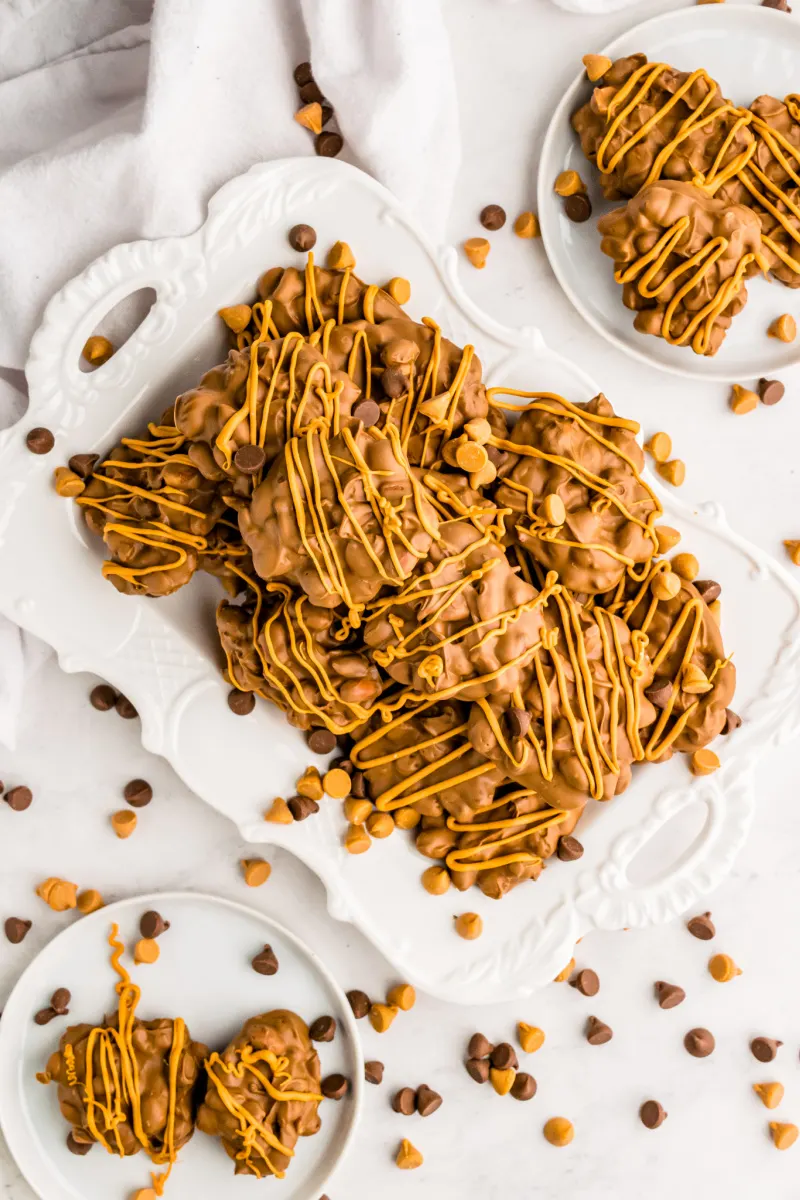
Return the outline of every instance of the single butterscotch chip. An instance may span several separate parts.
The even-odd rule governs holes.
[[[487,461],[483,467],[479,470],[470,474],[470,486],[474,489],[479,491],[493,482],[497,476],[497,468],[491,461]]]
[[[545,1041],[545,1033],[538,1027],[531,1026],[523,1022],[518,1022],[517,1029],[517,1034],[519,1043],[523,1051],[527,1053],[533,1053],[539,1050]]]
[[[691,756],[689,766],[691,773],[696,776],[706,776],[711,774],[720,768],[720,761],[717,755],[713,751],[706,749],[701,749],[694,752]]]
[[[393,816],[389,813],[385,812],[375,811],[367,819],[366,824],[366,828],[369,834],[374,838],[379,839],[383,839],[391,835],[395,828],[395,822]]]
[[[783,1101],[785,1089],[783,1085],[779,1082],[768,1082],[766,1083],[757,1083],[753,1085],[753,1090],[765,1106],[769,1109],[775,1109]]]
[[[133,957],[136,964],[151,964],[156,962],[160,954],[160,948],[156,940],[152,938],[141,938],[135,944]]]
[[[431,866],[423,872],[421,878],[423,886],[430,894],[437,895],[442,895],[451,887],[451,879],[448,871],[444,867],[438,866]]]
[[[571,958],[565,968],[554,978],[553,982],[562,982],[567,980],[571,975],[575,966],[575,959]]]
[[[512,1089],[516,1075],[516,1071],[512,1068],[500,1069],[492,1067],[489,1073],[489,1079],[495,1091],[502,1096],[507,1095]]]
[[[690,582],[696,579],[699,573],[699,564],[697,559],[692,553],[680,553],[672,558],[670,565],[673,571],[682,579]]]
[[[780,1150],[784,1150],[789,1148],[797,1141],[798,1135],[798,1128],[795,1124],[791,1123],[770,1122],[769,1126],[773,1142],[776,1148]]]
[[[389,1029],[394,1020],[399,1010],[397,1006],[393,1004],[373,1003],[370,1008],[368,1016],[370,1023],[377,1033],[384,1033]]]
[[[345,848],[350,854],[357,855],[366,852],[371,847],[371,839],[369,835],[362,825],[350,824],[344,839],[344,844]]]
[[[751,390],[744,388],[737,384],[733,384],[729,401],[729,405],[732,411],[738,415],[743,415],[753,411],[759,406],[759,397],[757,393]]]
[[[797,325],[794,317],[789,314],[785,313],[774,320],[770,325],[768,331],[768,335],[785,343],[790,343],[794,341],[797,334]]]
[[[89,338],[84,345],[81,356],[94,366],[101,366],[114,354],[114,345],[105,337],[96,335]]]
[[[554,190],[560,197],[569,197],[586,191],[586,187],[577,171],[573,170],[564,170],[557,177],[554,186]]]
[[[111,819],[111,823],[114,831],[118,838],[124,839],[129,837],[134,831],[136,827],[138,818],[136,813],[129,810],[121,810],[112,814]]]
[[[665,525],[656,525],[653,531],[656,537],[659,554],[666,554],[676,546],[681,540],[681,536],[679,532],[672,527]]]
[[[680,578],[672,570],[666,570],[654,576],[651,585],[651,590],[654,596],[659,600],[668,600],[673,598],[679,593],[681,586]]]
[[[784,543],[791,561],[796,566],[800,566],[800,540],[785,540]]]
[[[409,301],[411,294],[411,286],[408,280],[402,277],[394,277],[385,285],[385,289],[396,303],[403,305]]]
[[[491,426],[486,418],[475,418],[464,424],[464,431],[471,440],[478,443],[483,446],[487,443],[492,435],[492,431]]]
[[[420,403],[418,411],[425,416],[435,423],[444,421],[453,398],[446,392]],[[441,448],[444,458],[451,466],[455,466],[455,449],[467,438],[463,436],[457,439],[452,439]],[[448,458],[446,451],[449,445],[451,457]]]
[[[688,663],[681,676],[681,689],[685,692],[695,695],[702,695],[712,690],[713,685],[700,667],[693,663]]]
[[[581,58],[588,78],[591,82],[595,82],[603,77],[612,65],[612,60],[605,55],[588,54]]]
[[[682,486],[685,480],[686,470],[685,463],[679,459],[674,459],[664,463],[657,463],[657,471],[665,481],[673,486],[678,487]]]
[[[131,1200],[157,1200],[157,1192],[152,1188],[141,1188],[131,1195]]]
[[[342,769],[336,767],[326,772],[322,780],[322,784],[325,794],[335,799],[343,799],[349,795],[351,788],[351,780],[349,774]]]
[[[296,790],[298,794],[318,802],[323,798],[325,791],[319,770],[314,766],[308,766],[296,783]]]
[[[356,264],[355,257],[347,242],[337,241],[331,248],[327,256],[326,263],[329,269],[341,270],[354,268]]]
[[[409,830],[415,828],[419,823],[421,819],[421,814],[411,807],[405,807],[395,811],[394,816],[394,820],[397,827],[404,830]]]
[[[670,459],[672,451],[672,439],[666,432],[656,432],[645,446],[646,448],[657,463],[663,463]]]
[[[292,824],[294,819],[288,805],[284,799],[280,797],[276,797],[273,801],[269,809],[264,813],[264,820],[271,823],[284,824]]]
[[[468,912],[458,915],[455,919],[455,930],[459,936],[467,940],[474,940],[480,936],[483,930],[483,922],[481,917],[475,913]]]
[[[411,1170],[419,1168],[423,1164],[424,1160],[422,1155],[418,1149],[416,1149],[408,1139],[403,1139],[401,1143],[395,1159],[397,1167],[404,1170]]]
[[[720,953],[713,956],[708,963],[708,970],[714,980],[721,983],[728,982],[737,976],[742,974],[741,970],[729,955]]]
[[[574,1135],[574,1128],[572,1124],[568,1119],[561,1117],[555,1117],[548,1120],[543,1127],[543,1132],[546,1139],[550,1144],[559,1147],[567,1146],[573,1139]]]
[[[539,238],[541,234],[538,217],[531,211],[524,211],[516,218],[513,228],[516,235],[521,238],[526,239]]]
[[[263,885],[268,879],[271,873],[271,865],[263,859],[255,859],[241,860],[245,883],[251,887],[257,887]]]
[[[550,526],[560,527],[566,519],[566,511],[564,503],[560,496],[555,493],[550,493],[544,497],[541,507],[541,514]]]
[[[363,825],[373,810],[373,805],[368,799],[358,799],[354,797],[349,797],[344,804],[344,815],[350,824],[356,826]]]
[[[404,1011],[408,1011],[413,1008],[416,1000],[416,992],[412,985],[403,983],[394,986],[387,994],[387,1002],[392,1006]]]
[[[488,455],[484,446],[469,440],[458,446],[456,453],[456,465],[466,472],[478,472],[488,463]]]
[[[229,329],[236,334],[243,332],[250,323],[252,316],[252,310],[249,304],[239,304],[230,306],[218,310],[218,314]]]
[[[316,135],[321,133],[322,129],[322,108],[320,103],[315,101],[307,104],[302,107],[295,113],[294,118],[301,125]]]
[[[74,883],[55,877],[50,877],[36,888],[36,892],[56,913],[65,911],[77,907],[77,888]]]
[[[104,902],[100,893],[95,889],[87,889],[77,894],[76,907],[82,914],[87,915],[104,907]]]
[[[467,257],[473,266],[478,269],[484,268],[490,249],[490,244],[487,239],[475,237],[466,240],[463,245],[464,250]]]
[[[81,494],[85,488],[85,482],[73,471],[66,467],[61,466],[56,468],[54,472],[54,487],[57,494],[62,497],[73,498]]]

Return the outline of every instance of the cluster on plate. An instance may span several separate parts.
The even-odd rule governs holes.
[[[234,344],[228,355],[140,436],[127,438],[91,470],[77,502],[111,554],[102,571],[121,592],[156,597],[171,594],[202,568],[221,578],[232,597],[217,608],[217,628],[234,697],[260,695],[279,707],[316,750],[344,749],[369,802],[415,836],[418,850],[438,865],[423,877],[431,892],[476,885],[495,899],[538,873],[551,854],[574,859],[582,849],[572,833],[589,799],[608,801],[630,783],[632,765],[687,753],[697,774],[720,765],[706,744],[729,726],[735,672],[723,648],[715,602],[720,585],[700,580],[694,556],[661,557],[680,540],[675,530],[659,524],[661,505],[643,476],[637,423],[618,417],[602,394],[580,405],[553,394],[485,387],[475,349],[453,345],[430,317],[416,322],[400,307],[409,285],[398,278],[381,288],[356,278],[349,248],[337,242],[332,267],[272,268],[259,280],[257,301],[222,311]]]
[[[623,286],[623,304],[636,312],[635,328],[706,355],[716,354],[734,317],[747,303],[746,279],[761,270],[792,289],[800,285],[800,97],[788,94],[783,101],[764,94],[745,109],[725,99],[716,81],[702,68],[685,73],[636,53],[616,61],[587,55],[593,88],[591,99],[573,114],[572,123],[587,159],[600,171],[602,189],[607,199],[631,198],[599,221],[603,251],[615,261],[615,280]],[[786,341],[787,321],[771,332]]]

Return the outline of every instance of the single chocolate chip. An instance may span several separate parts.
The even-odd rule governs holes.
[[[349,1089],[349,1082],[347,1078],[341,1074],[335,1073],[322,1080],[321,1087],[322,1095],[329,1099],[338,1101],[343,1098]]]
[[[594,1016],[589,1016],[585,1031],[585,1035],[587,1042],[591,1045],[601,1045],[610,1041],[614,1035],[611,1027]]]
[[[503,227],[506,221],[506,211],[500,206],[495,204],[491,204],[484,207],[480,214],[480,221],[484,228],[491,231],[496,231]]]
[[[666,677],[660,676],[655,677],[650,686],[645,689],[645,696],[656,708],[663,709],[668,703],[671,697],[673,689],[672,681]]]
[[[731,709],[726,709],[726,722],[721,732],[724,735],[730,734],[739,728],[742,723],[742,718]]]
[[[313,76],[310,62],[302,62],[295,67],[293,74],[294,80],[298,87],[302,87],[313,81]]]
[[[685,991],[680,986],[661,981],[655,982],[655,995],[660,1008],[665,1009],[670,1009],[678,1005],[684,1001],[686,997]]]
[[[351,796],[358,799],[362,799],[366,798],[366,781],[363,772],[354,769],[352,774],[351,791]]]
[[[105,712],[114,707],[117,700],[118,694],[113,688],[106,684],[99,684],[93,688],[90,694],[90,703],[96,710]]]
[[[323,127],[330,121],[334,114],[333,106],[325,99],[320,101],[321,113],[320,120]]]
[[[791,13],[792,10],[788,3],[788,0],[762,0],[762,6],[775,9],[784,12]]]
[[[516,1099],[522,1101],[530,1100],[536,1094],[537,1088],[537,1083],[533,1076],[526,1072],[517,1072],[509,1094]]]
[[[317,234],[312,226],[305,224],[297,224],[291,228],[288,237],[289,242],[293,249],[303,252],[307,252],[313,248],[317,240]]]
[[[314,729],[309,732],[306,739],[308,747],[313,753],[323,755],[328,754],[336,748],[336,736],[329,730],[325,728],[323,729]]]
[[[84,1142],[76,1140],[73,1133],[68,1133],[66,1140],[66,1144],[69,1151],[78,1156],[83,1156],[89,1153],[95,1143],[93,1142]]]
[[[384,1064],[378,1060],[370,1060],[365,1063],[365,1080],[374,1085],[379,1085],[382,1083],[384,1074]]]
[[[707,912],[692,918],[687,922],[687,929],[691,935],[701,940],[709,940],[713,939],[716,933],[715,925],[711,919],[711,913]]]
[[[352,414],[355,419],[361,422],[366,427],[370,427],[376,424],[380,420],[381,412],[379,405],[374,401],[370,399],[362,401],[355,406]]]
[[[588,196],[582,193],[577,193],[566,198],[564,205],[564,210],[566,215],[569,220],[575,223],[582,223],[588,220],[592,214],[592,207]]]
[[[126,720],[138,718],[138,712],[132,703],[125,696],[120,694],[117,698],[114,706],[119,716]]]
[[[356,989],[347,992],[347,998],[354,1016],[358,1020],[365,1018],[369,1012],[371,1007],[371,1001],[365,992]]]
[[[593,996],[598,993],[600,986],[599,979],[596,973],[590,969],[582,969],[569,981],[571,986],[575,988],[585,996]]]
[[[279,966],[277,958],[270,945],[266,944],[263,948],[251,961],[252,968],[258,973],[267,976],[271,976],[277,973]]]
[[[82,479],[86,479],[93,473],[95,466],[99,460],[99,455],[95,454],[84,453],[74,455],[69,458],[68,463],[69,468]]]
[[[584,848],[578,839],[570,835],[564,835],[558,839],[556,854],[561,861],[568,862],[576,861],[581,858],[584,852]]]
[[[131,806],[136,808],[143,807],[150,803],[153,797],[153,791],[151,785],[146,781],[142,779],[135,779],[128,782],[125,786],[123,794],[126,801]]]
[[[235,715],[242,716],[248,715],[254,710],[256,701],[254,692],[242,691],[236,688],[230,690],[227,696],[228,707]]]
[[[385,368],[381,377],[381,383],[383,391],[387,398],[392,399],[396,399],[406,394],[409,388],[409,382],[405,373],[398,366],[390,366]]]
[[[704,1058],[710,1055],[715,1049],[715,1038],[706,1028],[698,1027],[687,1032],[684,1039],[684,1046],[688,1053],[694,1057]]]
[[[506,724],[509,734],[512,739],[524,738],[530,728],[531,720],[530,714],[526,710],[514,707],[510,707],[506,712],[505,716]]]
[[[351,760],[345,757],[339,757],[332,760],[329,769],[335,769],[333,768],[344,770],[348,775],[352,776],[355,769]]]
[[[507,457],[507,453],[503,451],[498,447],[486,444],[485,449],[489,459],[498,471],[505,462]]]
[[[49,429],[42,427],[37,427],[30,430],[26,436],[26,445],[29,451],[38,455],[44,455],[48,453],[53,449],[55,441],[54,435]]]
[[[410,1087],[403,1087],[396,1093],[392,1099],[391,1106],[394,1111],[403,1115],[411,1115],[415,1112],[416,1102],[416,1098],[414,1090]]]
[[[490,1059],[492,1067],[501,1070],[515,1069],[519,1066],[517,1056],[513,1046],[506,1042],[495,1045],[491,1052]]]
[[[263,467],[266,461],[266,453],[262,447],[248,443],[238,448],[234,456],[234,465],[236,469],[244,474],[255,474]]]
[[[441,1095],[432,1089],[426,1084],[422,1084],[417,1088],[415,1097],[416,1109],[420,1116],[425,1117],[429,1116],[441,1107],[443,1101]]]
[[[71,992],[67,989],[62,987],[55,990],[50,1001],[52,1008],[57,1015],[66,1015],[68,1012],[68,1008],[71,998]]]
[[[170,922],[164,919],[159,912],[152,910],[148,910],[142,915],[139,925],[140,932],[142,937],[148,939],[155,939],[170,928]]]
[[[651,1129],[657,1128],[662,1124],[668,1115],[661,1104],[657,1101],[653,1100],[647,1100],[641,1106],[639,1112],[639,1116],[642,1123],[646,1128]]]
[[[299,94],[300,98],[304,104],[317,103],[321,103],[324,98],[323,94],[315,81],[311,78],[305,83],[299,87]]]
[[[287,803],[290,811],[295,821],[302,821],[319,811],[319,803],[308,797],[297,795],[290,798]]]
[[[778,380],[773,380],[761,378],[758,384],[758,392],[762,402],[766,405],[772,406],[782,400],[785,394],[785,387],[783,383]]]
[[[312,1041],[323,1043],[327,1043],[333,1041],[336,1031],[336,1020],[328,1015],[320,1017],[313,1021],[309,1029],[309,1034]]]
[[[343,147],[343,138],[337,133],[329,131],[324,131],[316,136],[315,141],[315,149],[318,156],[327,157],[335,157],[339,154]]]
[[[14,811],[19,812],[24,811],[29,807],[32,802],[33,797],[31,789],[25,786],[16,786],[6,792],[3,798],[10,808]]]
[[[34,1020],[37,1025],[44,1025],[48,1023],[58,1015],[52,1007],[49,1006],[38,1011],[34,1016]]]
[[[488,1059],[474,1058],[469,1058],[465,1064],[466,1069],[471,1078],[476,1082],[481,1084],[488,1081],[490,1070],[490,1065]]]
[[[753,1055],[759,1062],[765,1063],[773,1061],[777,1054],[778,1049],[783,1045],[782,1041],[761,1036],[753,1039],[750,1044],[750,1048]]]
[[[475,1033],[471,1038],[468,1044],[467,1051],[469,1058],[475,1058],[480,1059],[489,1057],[495,1048],[482,1033]]]
[[[694,585],[703,601],[708,605],[720,597],[722,589],[720,584],[713,580],[695,580]]]
[[[4,927],[5,936],[10,943],[14,944],[18,944],[22,942],[32,926],[32,921],[15,917],[10,917],[5,920]]]

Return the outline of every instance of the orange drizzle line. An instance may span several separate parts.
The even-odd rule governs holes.
[[[541,857],[525,850],[501,854],[495,857],[472,862],[466,861],[490,847],[495,850],[506,847],[526,838],[540,833],[552,826],[562,823],[567,811],[548,807],[515,817],[492,821],[483,821],[484,816],[517,800],[536,795],[531,789],[520,789],[481,809],[476,823],[460,823],[453,816],[448,816],[446,823],[448,829],[458,832],[481,833],[485,831],[514,831],[506,835],[500,832],[498,836],[489,838],[477,845],[453,849],[445,857],[445,864],[451,872],[483,871],[516,863],[538,863],[542,861]]]

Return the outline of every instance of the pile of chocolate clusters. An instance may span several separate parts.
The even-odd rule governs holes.
[[[234,711],[251,712],[257,695],[276,705],[319,753],[339,748],[359,810],[360,837],[344,841],[355,852],[369,847],[367,812],[381,814],[380,831],[412,830],[419,851],[434,862],[422,879],[432,893],[475,885],[497,899],[523,880],[537,878],[546,858],[576,859],[583,849],[572,834],[589,800],[608,801],[629,785],[633,765],[685,752],[696,775],[720,766],[707,744],[739,721],[729,709],[736,674],[721,644],[717,582],[701,579],[693,554],[664,557],[679,541],[643,475],[637,423],[618,417],[603,395],[581,404],[547,393],[486,388],[475,349],[453,345],[430,317],[416,322],[403,309],[410,285],[397,277],[381,288],[358,279],[350,247],[337,242],[323,267],[274,267],[261,276],[253,302],[221,310],[232,340],[229,355],[151,424],[87,467],[71,488],[91,530],[106,541],[105,577],[124,594],[158,597],[174,593],[200,569],[218,576],[229,594],[215,617]],[[307,248],[315,233],[304,225],[289,240]]]

